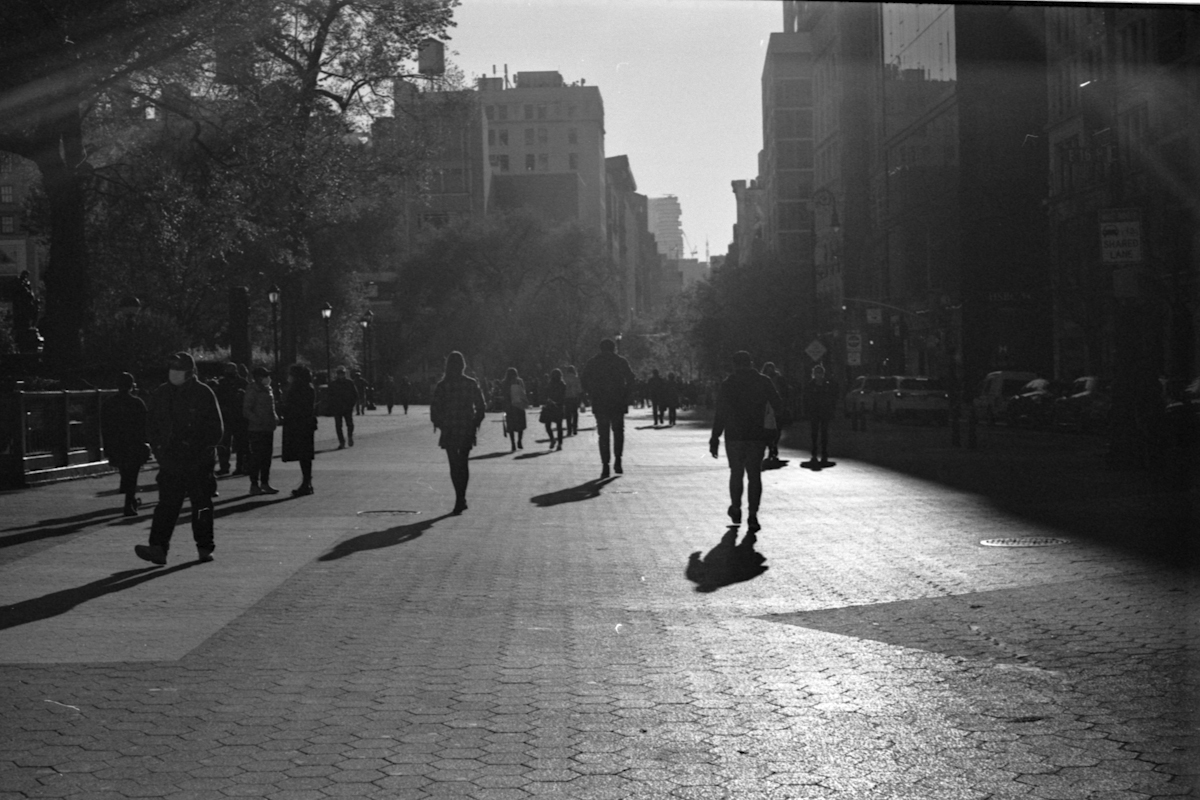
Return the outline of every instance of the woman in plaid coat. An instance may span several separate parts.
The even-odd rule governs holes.
[[[440,430],[439,446],[446,450],[456,499],[452,514],[460,514],[467,509],[466,492],[469,479],[469,452],[476,442],[476,432],[485,417],[486,402],[477,382],[464,374],[465,360],[461,352],[455,351],[447,356],[444,377],[435,387],[430,413],[434,430]]]

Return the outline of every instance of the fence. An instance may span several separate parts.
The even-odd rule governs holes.
[[[72,391],[24,391],[18,382],[16,390],[0,394],[0,483],[9,486],[23,486],[103,471],[111,469],[104,459],[100,420],[100,410],[103,400],[116,392],[108,390]]]

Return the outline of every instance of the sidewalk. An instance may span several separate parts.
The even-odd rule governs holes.
[[[647,410],[630,416],[624,475],[602,482],[591,429],[551,454],[531,427],[524,451],[512,454],[491,414],[471,465],[470,510],[446,517],[453,500],[445,462],[422,406],[407,417],[375,413],[359,419],[355,449],[331,450],[332,426],[323,418],[312,497],[247,497],[244,479],[222,479],[215,563],[197,564],[186,525],[177,531],[167,568],[153,568],[133,557],[132,545],[144,542],[149,518],[120,519],[113,475],[0,495],[0,798],[61,797],[480,798],[1130,798],[1186,796],[1197,787],[1197,597],[1195,576],[1019,510],[1023,477],[997,498],[954,486],[965,466],[938,483],[909,430],[835,431],[836,468],[816,473],[796,467],[803,456],[785,446],[786,467],[768,472],[758,542],[727,538],[726,465],[709,457],[703,421],[654,430]],[[982,548],[982,539],[1031,536],[1070,539],[1054,548]],[[272,481],[285,490],[298,483],[298,468],[276,463]],[[880,466],[896,440],[906,470]],[[1108,507],[1112,530],[1134,522]],[[1044,496],[1034,506],[1071,500]]]

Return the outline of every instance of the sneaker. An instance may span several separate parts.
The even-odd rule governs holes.
[[[601,479],[605,479],[610,477],[610,468],[608,464],[604,464],[602,467]]]
[[[756,514],[750,514],[747,521],[748,525],[748,530],[750,533],[754,533],[762,529],[757,518]]]
[[[270,495],[278,494],[280,490],[268,484],[262,484],[260,488],[260,493]]]
[[[618,474],[623,474],[622,462],[620,458],[616,458],[614,462],[613,469]]]
[[[152,545],[135,545],[134,549],[137,556],[142,559],[157,565],[166,565],[166,553],[161,547]]]
[[[346,445],[344,442],[340,442],[338,446],[337,450],[345,449]]]
[[[257,495],[263,494],[262,490],[258,484],[252,484],[249,490],[248,494],[252,496]]]
[[[729,517],[734,524],[741,524],[741,511],[739,506],[731,505],[727,508],[727,513]]]
[[[314,494],[314,488],[310,485],[303,485],[303,484],[290,492],[293,497],[305,496]]]
[[[213,553],[215,548],[212,546],[197,546],[198,558],[199,562],[206,563],[213,561]]]
[[[352,435],[351,434],[348,438],[348,446],[353,448],[354,444],[354,440]]]

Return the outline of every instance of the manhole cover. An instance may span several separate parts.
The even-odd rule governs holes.
[[[411,510],[393,509],[395,510],[366,510],[357,512],[357,515],[361,516],[368,515],[402,515],[419,514],[419,511]]]
[[[1014,537],[1010,538],[987,539],[980,542],[981,546],[996,547],[1041,547],[1068,544],[1070,540],[1053,537]]]

